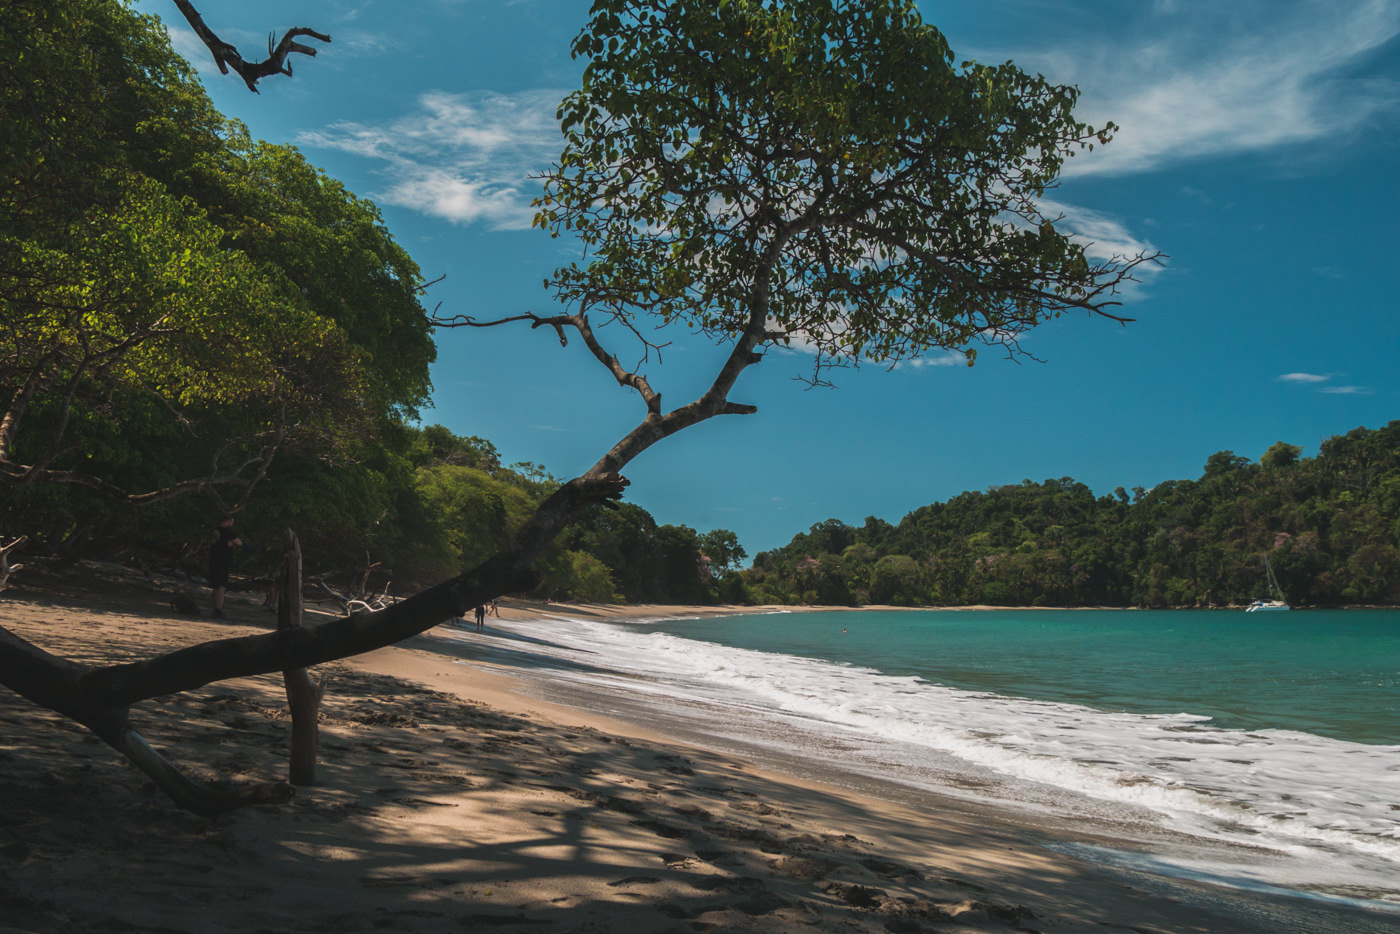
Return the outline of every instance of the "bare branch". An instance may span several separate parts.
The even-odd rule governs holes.
[[[134,493],[99,477],[73,470],[57,470],[35,465],[22,465],[0,460],[0,481],[27,483],[39,481],[83,486],[111,499],[137,506],[159,502],[195,492],[204,492],[213,496],[223,512],[236,512],[244,506],[251,491],[264,476],[281,442],[281,436],[279,432],[274,442],[263,446],[257,454],[242,463],[230,473],[218,473],[217,456],[214,468],[209,475],[184,481],[156,490]],[[228,507],[218,495],[218,487],[236,486],[244,491],[236,504]],[[245,476],[245,472],[256,467],[252,477]]]
[[[623,367],[615,356],[606,350],[597,337],[585,312],[574,317],[573,324],[583,341],[595,358],[607,368],[621,386],[633,389],[641,396],[650,415],[661,415],[661,395],[652,389],[646,377],[634,370],[630,371]]]
[[[269,57],[261,62],[246,62],[234,46],[220,39],[207,25],[189,0],[172,0],[200,39],[209,49],[221,73],[226,75],[231,68],[242,77],[249,89],[258,94],[257,82],[261,79],[276,74],[292,75],[292,69],[286,58],[294,52],[314,57],[317,53],[315,48],[299,43],[296,39],[307,36],[326,43],[332,42],[330,36],[305,27],[296,27],[287,31],[275,47],[269,34]]]
[[[4,590],[11,575],[25,567],[21,564],[11,564],[9,560],[9,554],[25,545],[28,540],[28,536],[21,536],[8,544],[0,546],[0,591]]]
[[[567,337],[563,329],[567,326],[574,326],[575,322],[573,316],[566,315],[549,317],[539,316],[529,311],[521,314],[492,320],[482,321],[470,316],[461,314],[448,317],[444,317],[434,314],[428,316],[428,321],[431,326],[437,328],[458,328],[462,327],[481,328],[489,328],[522,321],[530,321],[532,328],[547,326],[554,329],[562,346],[567,346]]]
[[[429,288],[443,281],[447,278],[447,274],[442,274],[435,279],[423,282],[415,287],[415,291],[420,294],[425,294]]]

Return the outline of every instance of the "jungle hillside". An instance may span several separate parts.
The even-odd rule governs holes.
[[[930,605],[1203,607],[1240,605],[1264,595],[1266,555],[1292,606],[1395,605],[1400,598],[1400,420],[1377,430],[1359,428],[1323,442],[1315,458],[1301,458],[1301,447],[1278,441],[1255,462],[1226,450],[1209,456],[1201,477],[1097,496],[1086,486],[1068,477],[970,492],[914,510],[895,525],[872,516],[856,527],[833,518],[815,525],[782,548],[761,553],[733,585],[731,593],[759,603]]]

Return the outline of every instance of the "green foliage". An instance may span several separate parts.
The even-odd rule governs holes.
[[[1286,467],[1296,463],[1302,452],[1301,446],[1294,445],[1279,441],[1270,447],[1260,459],[1260,465],[1267,469],[1276,469]]]
[[[394,416],[413,416],[426,401],[431,388],[427,369],[435,357],[428,321],[416,297],[422,279],[418,267],[389,234],[375,205],[346,190],[343,185],[312,166],[292,147],[250,142],[241,124],[230,124],[224,134],[228,150],[221,164],[210,167],[190,185],[210,207],[212,217],[225,231],[225,243],[256,262],[275,286],[278,305],[306,308],[333,322],[361,354],[358,370],[374,389],[374,403]]]
[[[587,61],[582,86],[558,110],[567,145],[540,201],[535,224],[556,234],[569,230],[586,244],[588,261],[556,270],[552,282],[562,300],[627,315],[637,309],[725,339],[762,323],[768,340],[804,342],[822,360],[894,360],[934,348],[964,348],[983,340],[1015,347],[1015,336],[1068,308],[1100,310],[1142,257],[1097,265],[1035,203],[1073,152],[1107,140],[1112,126],[1097,130],[1074,120],[1075,91],[1005,65],[955,64],[945,39],[905,0],[807,0],[778,4],[758,0],[597,0],[572,52]]]
[[[534,509],[536,501],[528,492],[515,485],[472,468],[443,466],[418,469],[415,479],[417,496],[442,530],[446,547],[435,556],[443,566],[431,569],[437,577],[446,577],[456,568],[472,567],[489,557],[507,542],[510,532],[519,527]]]
[[[19,0],[0,23],[0,156],[0,395],[6,400],[0,438],[0,480],[80,483],[107,496],[136,492],[141,503],[193,488],[200,478],[219,478],[203,488],[243,495],[256,483],[271,451],[335,460],[425,401],[434,349],[417,295],[420,273],[383,227],[377,211],[310,167],[294,149],[255,143],[215,111],[157,22],[114,0]],[[74,509],[109,514],[121,508],[77,490],[64,494]]]
[[[911,557],[904,555],[888,555],[878,559],[874,565],[870,576],[869,599],[870,603],[909,606],[923,605],[929,602],[929,591],[923,582],[926,575],[923,567]]]
[[[269,577],[279,562],[286,527],[298,531],[309,578],[325,577],[342,588],[390,589],[398,595],[442,581],[498,552],[556,483],[532,466],[525,472],[500,467],[495,446],[482,438],[458,436],[439,425],[417,428],[394,424],[338,462],[294,452],[276,460],[251,507],[238,517],[238,530],[251,551],[237,556],[241,575]],[[751,602],[743,577],[732,568],[716,576],[700,547],[706,541],[730,563],[742,560],[744,552],[733,532],[723,529],[701,534],[684,526],[659,526],[643,508],[624,502],[617,511],[597,506],[562,534],[536,565],[542,580],[533,595],[567,601],[700,604]],[[210,528],[219,517],[196,499],[172,499],[141,509],[94,509],[81,503],[81,492],[57,483],[22,489],[22,495],[0,499],[0,532],[23,529],[35,538],[36,548],[62,553],[78,546],[91,556],[179,565],[198,575]],[[124,430],[113,429],[108,439],[114,452],[124,449]],[[165,427],[169,421],[155,417],[151,424]],[[179,439],[165,438],[167,448]]]
[[[557,550],[540,563],[545,583],[541,588],[550,599],[567,599],[572,601],[592,603],[622,603],[622,597],[617,591],[609,568],[595,556],[583,551],[569,550]]]
[[[1263,555],[1268,555],[1290,601],[1296,605],[1393,604],[1400,602],[1400,429],[1399,420],[1373,432],[1362,428],[1324,442],[1317,459],[1300,459],[1301,448],[1280,442],[1270,447],[1258,466],[1228,451],[1211,455],[1200,480],[1168,482],[1130,498],[1120,487],[1112,496],[1095,498],[1087,487],[1069,478],[971,492],[913,511],[895,527],[873,518],[857,529],[832,518],[793,538],[786,548],[760,554],[744,576],[749,593],[764,602],[843,603],[848,592],[860,602],[912,605],[1177,606],[1239,605],[1263,594]]]
[[[711,571],[718,574],[722,574],[739,569],[741,563],[747,556],[735,533],[724,529],[716,529],[701,535],[698,541],[699,549],[708,560]]]

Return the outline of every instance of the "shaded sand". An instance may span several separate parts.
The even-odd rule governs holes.
[[[432,636],[321,669],[330,683],[322,714],[320,785],[301,790],[288,806],[247,809],[210,821],[178,811],[137,772],[78,726],[0,690],[0,932],[274,932],[443,931],[595,932],[694,931],[1092,932],[1382,931],[1365,917],[1306,919],[1299,904],[1235,901],[1181,887],[1159,889],[1150,878],[1113,876],[1041,847],[1013,824],[937,807],[910,807],[768,773],[748,762],[679,745],[635,725],[615,723],[514,694],[509,673],[467,670],[432,652]],[[234,596],[227,622],[176,616],[168,608],[173,585],[87,568],[83,587],[24,585],[0,595],[0,624],[55,653],[86,662],[109,662],[271,627],[271,614]],[[289,722],[280,676],[238,680],[140,705],[132,717],[154,745],[195,773],[239,782],[284,776]],[[528,614],[539,608],[509,603],[502,615]]]

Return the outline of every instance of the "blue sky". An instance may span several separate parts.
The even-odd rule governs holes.
[[[1308,457],[1330,436],[1400,418],[1400,323],[1396,285],[1400,246],[1400,0],[950,0],[920,4],[961,58],[1016,64],[1081,89],[1079,115],[1096,126],[1110,119],[1122,127],[1111,145],[1073,159],[1052,199],[1074,229],[1106,250],[1161,250],[1171,258],[1127,297],[1128,326],[1073,315],[1040,327],[1021,342],[1039,361],[1010,362],[988,347],[973,369],[939,353],[913,364],[839,372],[835,390],[809,390],[794,380],[809,362],[798,353],[774,354],[744,375],[731,399],[759,405],[758,415],[717,419],[661,443],[629,466],[630,496],[662,522],[734,530],[752,556],[829,517],[858,525],[870,514],[894,523],[914,508],[972,489],[1069,475],[1100,493],[1198,476],[1210,453],[1227,449],[1256,460],[1275,440],[1299,444]],[[528,229],[537,172],[560,150],[554,110],[582,71],[567,48],[588,14],[585,0],[202,0],[208,24],[251,58],[272,32],[303,24],[333,35],[316,59],[294,59],[295,77],[266,79],[255,96],[235,77],[220,76],[169,0],[141,0],[137,9],[162,16],[220,108],[263,139],[296,144],[310,160],[380,206],[390,229],[431,278],[447,276],[427,298],[445,313],[486,317],[552,309],[541,279],[577,255],[571,244]],[[533,461],[564,478],[585,470],[645,413],[579,346],[524,328],[441,332],[431,421],[494,441],[506,462]],[[648,374],[670,406],[694,398],[724,352],[680,331]]]

